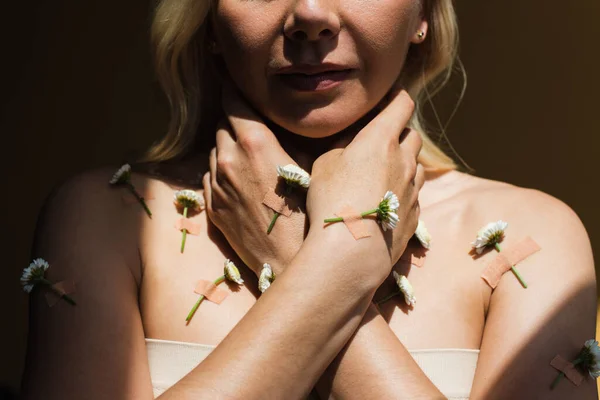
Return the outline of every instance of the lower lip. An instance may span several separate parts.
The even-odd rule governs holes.
[[[327,90],[335,87],[341,84],[345,80],[347,80],[352,70],[343,70],[341,71],[331,71],[312,75],[298,74],[280,74],[279,76],[283,83],[296,90],[306,92]]]

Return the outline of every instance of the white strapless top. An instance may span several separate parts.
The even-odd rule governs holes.
[[[411,350],[410,353],[420,367],[429,378],[446,397],[452,400],[468,400],[479,354],[479,350],[462,349],[426,349],[424,350]],[[155,397],[161,394],[195,368],[216,346],[191,343],[150,339],[146,339],[146,344],[152,383]]]

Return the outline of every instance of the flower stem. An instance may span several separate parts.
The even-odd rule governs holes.
[[[66,301],[70,304],[72,305],[76,305],[76,302],[69,296],[60,290],[55,287],[53,283],[48,280],[44,278],[40,280],[40,282],[48,287],[48,288],[62,299]]]
[[[184,251],[185,244],[187,235],[187,231],[184,227],[184,229],[182,229],[182,238],[181,248],[180,250],[182,254]],[[187,218],[188,211],[188,207],[184,207],[183,213],[183,217],[186,218]]]
[[[557,385],[560,381],[565,375],[563,372],[560,372],[558,376],[555,378],[550,387],[550,390],[553,390]]]
[[[203,300],[204,300],[205,296],[201,295],[200,297],[188,314],[186,318],[186,321],[189,325],[189,323],[200,305]],[[216,285],[218,285],[221,283],[226,279],[225,275],[218,277],[215,281],[212,282]]]
[[[511,266],[511,269],[514,274],[517,278],[521,284],[525,289],[529,287],[515,266]],[[497,243],[495,243],[495,247],[498,252],[501,252],[501,248],[499,244]]]
[[[396,291],[398,292],[393,292],[387,296],[380,300],[375,303],[377,305],[383,304],[384,303],[388,301],[394,297],[402,293],[401,291]]]
[[[334,218],[329,218],[324,220],[324,223],[343,222],[343,218],[341,217],[336,217]],[[379,207],[375,209],[364,212],[360,214],[363,218],[366,216],[377,213],[379,211]]]
[[[146,203],[144,199],[137,191],[131,182],[127,182],[127,186],[130,191],[133,195],[140,203],[149,217],[151,218],[152,214]]]
[[[274,226],[274,225],[280,214],[277,212],[276,211],[269,225],[267,230],[267,234],[270,234]]]

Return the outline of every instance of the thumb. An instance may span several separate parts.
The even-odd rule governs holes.
[[[387,140],[396,143],[400,143],[400,136],[409,123],[415,109],[415,104],[409,94],[404,90],[396,90],[388,94],[382,101],[383,108],[356,136],[352,142],[368,141],[372,140],[379,141]]]
[[[275,137],[271,131],[265,124],[262,119],[258,114],[246,101],[230,81],[224,81],[222,91],[222,107],[235,135],[237,141],[242,143],[264,140],[272,141]]]

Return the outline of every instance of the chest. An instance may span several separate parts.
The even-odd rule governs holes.
[[[204,299],[188,324],[185,318],[200,297],[194,290],[199,281],[213,281],[223,275],[224,259],[235,259],[235,255],[221,236],[210,227],[204,212],[192,220],[201,227],[197,235],[188,235],[184,253],[180,252],[182,235],[174,226],[176,216],[154,221],[141,240],[140,247],[144,264],[143,279],[140,286],[139,301],[146,337],[215,345],[219,343],[256,302],[259,296],[256,276],[246,267],[237,263],[245,283],[240,286],[227,281],[218,285],[228,296],[219,304]],[[378,307],[392,329],[407,348],[479,348],[485,322],[485,305],[491,294],[479,276],[493,255],[475,260],[468,254],[470,235],[456,231],[455,224],[436,224],[432,214],[428,226],[433,238],[432,249],[424,253],[416,240],[411,240],[406,252],[424,256],[422,267],[402,261],[394,267],[397,272],[407,276],[415,290],[417,303],[413,309],[406,305],[402,296],[397,296]],[[391,275],[374,295],[375,302],[398,289]]]

